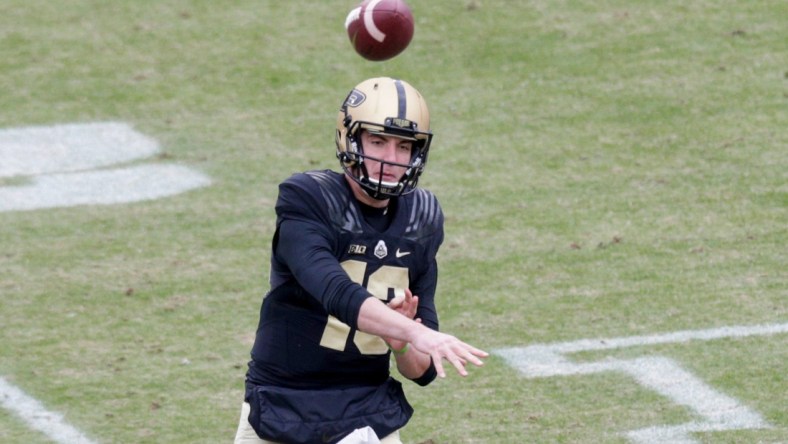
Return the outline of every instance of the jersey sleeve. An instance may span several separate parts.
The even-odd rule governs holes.
[[[325,204],[320,201],[321,195],[318,189],[310,189],[311,180],[302,175],[297,175],[280,185],[280,194],[276,206],[277,218],[277,231],[274,252],[276,260],[285,264],[296,281],[323,306],[326,311],[351,327],[356,328],[359,311],[362,304],[370,295],[366,289],[351,280],[340,264],[335,253],[337,232],[332,227],[328,215],[324,214]]]
[[[438,278],[438,264],[436,256],[444,238],[444,232],[443,227],[444,219],[442,211],[438,202],[433,194],[420,190],[420,203],[423,209],[418,213],[422,219],[411,232],[414,237],[424,242],[425,248],[423,261],[428,265],[421,273],[417,275],[411,285],[412,294],[419,296],[419,306],[417,310],[416,317],[421,319],[422,324],[434,330],[439,331],[439,320],[435,300]],[[411,380],[420,386],[425,386],[436,380],[437,372],[433,361],[422,375]],[[417,219],[414,213],[413,220]]]
[[[413,222],[408,233],[424,245],[422,263],[426,265],[413,281],[411,287],[413,294],[419,296],[419,305],[416,316],[422,319],[423,324],[435,330],[439,330],[439,321],[435,301],[438,279],[438,263],[436,257],[444,239],[444,218],[442,210],[435,196],[427,191],[421,189],[414,193],[414,209],[411,218]]]
[[[419,306],[417,310],[416,317],[421,319],[424,325],[434,330],[439,330],[439,323],[435,300],[435,296],[437,285],[438,267],[437,262],[433,259],[427,271],[414,282],[411,288],[412,293],[419,297]]]

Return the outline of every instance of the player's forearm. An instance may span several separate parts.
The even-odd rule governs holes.
[[[465,343],[453,336],[433,330],[390,309],[381,301],[370,296],[362,304],[359,313],[357,325],[359,330],[382,337],[404,341],[410,343],[413,348],[430,356],[438,376],[442,378],[446,376],[442,361],[446,360],[456,369],[461,376],[468,375],[465,366],[468,362],[478,366],[484,365],[481,358],[488,357],[487,353],[482,350]]]
[[[373,297],[369,297],[363,302],[359,311],[357,323],[358,329],[367,333],[382,337],[400,340],[406,342],[411,342],[416,330],[425,327],[387,307],[383,302]]]
[[[368,333],[395,340],[395,344],[393,354],[396,360],[398,371],[407,378],[414,379],[421,377],[431,365],[431,359],[429,355],[421,352],[408,345],[414,332],[425,327],[418,323],[409,319],[386,306],[375,298],[368,298],[362,305],[359,313],[358,322],[359,329]]]

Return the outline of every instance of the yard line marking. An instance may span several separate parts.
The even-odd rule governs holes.
[[[693,443],[688,434],[695,432],[759,429],[771,427],[758,413],[740,404],[737,400],[715,390],[682,368],[672,360],[664,357],[648,357],[620,362],[622,371],[630,375],[643,386],[650,388],[658,393],[691,410],[703,420],[672,426],[648,427],[626,433],[632,442],[641,444],[662,443]]]
[[[18,416],[31,428],[44,434],[56,443],[67,444],[96,444],[74,427],[65,422],[62,414],[49,411],[37,400],[28,395],[20,389],[9,383],[2,377],[0,377],[0,405]]]
[[[767,428],[771,427],[758,413],[741,404],[737,400],[715,390],[672,360],[661,356],[651,356],[632,359],[618,359],[608,358],[601,361],[579,363],[573,362],[564,355],[585,351],[594,351],[663,344],[682,343],[697,340],[704,341],[727,338],[772,335],[788,332],[788,323],[747,326],[736,326],[702,330],[689,330],[662,334],[602,339],[585,339],[577,341],[497,349],[493,352],[502,357],[512,366],[529,378],[591,374],[610,371],[622,372],[631,376],[636,382],[689,409],[702,420],[674,426],[655,426],[627,432],[626,436],[634,443],[695,443],[689,433],[715,431]]]

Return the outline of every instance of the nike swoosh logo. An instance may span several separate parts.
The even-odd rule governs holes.
[[[395,254],[396,258],[400,258],[408,255],[412,253],[410,252],[402,252],[398,249],[397,249]]]

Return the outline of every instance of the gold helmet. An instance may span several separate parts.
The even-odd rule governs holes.
[[[354,180],[372,197],[381,200],[406,194],[414,190],[426,164],[432,137],[429,127],[429,112],[426,102],[418,91],[405,81],[384,77],[367,79],[352,89],[342,104],[338,114],[336,134],[336,154],[344,171]],[[374,133],[397,137],[413,141],[412,155],[408,164],[397,164],[408,168],[402,177],[395,183],[384,182],[370,177],[364,162],[365,156],[360,135],[362,129]],[[380,159],[374,159],[382,163],[393,164]]]

